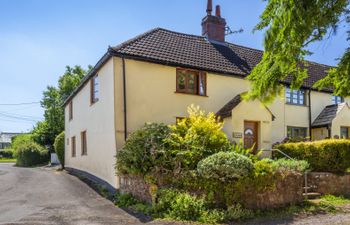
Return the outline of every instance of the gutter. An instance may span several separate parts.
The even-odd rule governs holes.
[[[125,58],[123,57],[121,57],[122,61],[122,67],[123,85],[123,95],[124,113],[124,140],[126,141],[128,135],[127,124],[127,105],[126,88],[126,73],[125,62]]]
[[[308,92],[308,97],[309,107],[308,105],[309,111],[309,132],[310,142],[312,139],[312,119],[311,104],[311,87]]]

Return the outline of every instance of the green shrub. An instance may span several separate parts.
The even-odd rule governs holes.
[[[56,153],[61,164],[62,168],[64,168],[64,163],[65,147],[65,136],[64,132],[60,133],[55,139],[54,145],[54,149]]]
[[[17,160],[17,165],[20,166],[28,167],[29,166],[33,166],[45,163],[48,161],[48,150],[33,141],[28,141],[16,146],[16,150],[14,151],[14,155]]]
[[[19,135],[18,135],[12,138],[11,148],[15,150],[21,145],[28,142],[32,142],[33,140],[33,135],[31,134],[21,134]]]
[[[253,218],[254,216],[254,212],[250,210],[245,208],[240,204],[238,204],[228,207],[225,213],[225,219],[226,221],[230,221],[246,219]]]
[[[11,149],[3,149],[5,150],[0,150],[0,158],[5,158],[12,159],[13,157],[13,150]]]
[[[132,195],[128,193],[124,194],[117,192],[115,195],[115,204],[120,207],[127,207],[132,206],[138,203],[139,203],[139,201],[135,199]]]
[[[283,170],[300,172],[304,172],[309,168],[309,164],[307,161],[303,160],[294,160],[282,158],[281,159],[275,160],[270,160],[273,168],[277,170]]]
[[[254,146],[250,148],[244,148],[244,145],[242,140],[240,140],[240,142],[236,144],[233,144],[229,146],[229,150],[237,153],[248,157],[249,158],[254,162],[259,160],[259,156],[261,155],[262,151],[254,152]]]
[[[197,168],[198,174],[207,179],[218,179],[223,181],[235,179],[240,177],[247,176],[251,172],[253,168],[253,164],[251,160],[247,157],[234,152],[219,152],[208,157],[199,162]]]
[[[166,146],[163,142],[163,139],[167,137],[170,131],[167,125],[162,124],[148,123],[150,124],[145,124],[142,128],[130,135],[125,144],[123,148],[117,152],[117,158],[116,169],[118,174],[145,175],[151,173],[159,173],[164,172],[167,168],[171,166],[172,161],[167,159]]]
[[[217,121],[217,119],[214,113],[205,114],[205,112],[200,110],[199,107],[192,106],[188,108],[189,117],[178,121],[176,125],[171,126],[171,135],[165,140],[173,151],[176,163],[183,169],[195,170],[199,161],[215,153],[222,151],[226,151],[229,145],[229,141],[225,133],[222,131],[223,123]]]
[[[311,142],[294,143],[290,143],[279,145],[276,147],[288,155],[296,159],[303,160],[307,161],[310,165],[311,169],[315,171],[326,172],[345,172],[350,166],[350,140],[342,139],[337,140],[335,139],[329,139],[331,140],[326,140]],[[277,157],[281,157],[280,155],[276,155]]]
[[[184,192],[180,192],[172,189],[164,189],[159,191],[158,200],[154,207],[155,212],[159,213],[160,216],[176,220],[198,221],[201,219],[208,218],[208,212],[205,205],[205,201],[203,198],[192,196],[189,194]]]

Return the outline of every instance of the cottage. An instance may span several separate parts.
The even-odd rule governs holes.
[[[186,116],[186,110],[189,105],[194,104],[209,112],[216,112],[224,121],[224,130],[232,141],[243,140],[246,147],[255,146],[260,149],[270,149],[274,143],[283,141],[286,137],[295,138],[310,137],[315,140],[332,137],[349,137],[350,118],[349,100],[332,94],[332,90],[319,91],[313,88],[314,83],[326,76],[329,66],[313,62],[309,62],[309,76],[304,82],[300,91],[289,89],[290,77],[282,82],[285,86],[284,96],[277,98],[270,106],[264,106],[258,101],[242,101],[240,95],[248,90],[250,85],[248,81],[244,79],[261,59],[263,51],[225,42],[226,20],[221,17],[220,6],[216,7],[215,15],[212,15],[212,3],[208,0],[207,14],[202,21],[202,36],[181,33],[159,28],[151,30],[117,46],[108,48],[105,54],[65,103],[66,166],[86,171],[107,181],[115,187],[119,185],[114,168],[116,151],[122,147],[128,135],[139,128],[146,122],[162,122],[168,124],[175,123],[177,118]]]

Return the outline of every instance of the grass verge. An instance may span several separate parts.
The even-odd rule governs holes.
[[[6,158],[0,158],[0,163],[16,163],[16,159]]]

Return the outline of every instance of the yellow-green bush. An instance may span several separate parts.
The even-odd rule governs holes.
[[[296,159],[302,160],[306,160],[310,165],[310,166],[313,171],[328,172],[345,172],[350,166],[350,140],[342,139],[331,139],[329,140],[325,140],[312,142],[290,143],[283,144],[276,146],[279,149],[288,155]],[[276,155],[276,157],[281,157],[281,155]]]
[[[48,162],[49,159],[48,150],[46,149],[42,146],[38,144],[33,141],[30,141],[19,144],[14,153],[14,155],[17,160],[17,165],[20,166],[27,167],[34,166]]]
[[[64,168],[64,162],[65,146],[65,136],[64,132],[61,132],[55,139],[54,145],[54,149],[56,153],[61,164],[62,168]]]

